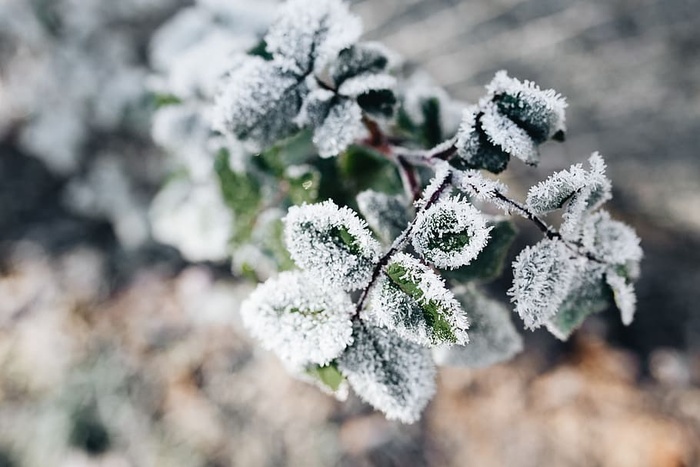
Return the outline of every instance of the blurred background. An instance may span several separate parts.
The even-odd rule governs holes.
[[[350,7],[364,19],[366,38],[379,40],[425,70],[455,98],[475,102],[497,69],[557,90],[569,99],[567,142],[545,145],[541,166],[535,169],[512,163],[507,175],[514,194],[524,195],[529,184],[600,151],[608,163],[615,191],[609,210],[638,230],[644,250],[637,317],[632,325],[624,328],[613,310],[590,318],[568,344],[544,332],[526,333],[525,352],[511,362],[484,370],[442,369],[438,393],[419,423],[409,426],[389,422],[353,397],[343,404],[288,376],[274,357],[251,343],[238,321],[237,308],[252,286],[231,276],[228,264],[188,262],[176,250],[153,241],[148,214],[150,202],[170,170],[168,158],[151,139],[153,54],[150,44],[157,30],[188,4],[179,0],[0,0],[0,466],[469,466],[700,466],[700,61],[700,4],[695,0],[359,0]],[[525,226],[512,254],[533,238]],[[506,289],[508,274],[493,289]]]

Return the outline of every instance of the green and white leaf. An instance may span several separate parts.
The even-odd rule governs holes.
[[[338,367],[358,396],[378,410],[382,411],[389,420],[398,420],[404,423],[412,423],[418,420],[422,412],[436,391],[435,381],[436,369],[429,350],[401,338],[391,331],[365,323],[358,322],[354,325],[353,334],[354,342],[338,359]]]
[[[403,253],[398,253],[390,260],[383,274],[371,293],[368,319],[377,323],[395,332],[403,338],[424,346],[432,346],[444,344],[466,344],[469,340],[467,333],[469,321],[465,312],[445,284],[442,278],[431,269],[410,255]]]

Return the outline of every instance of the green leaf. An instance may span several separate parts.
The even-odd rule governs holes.
[[[317,380],[333,392],[338,391],[345,379],[339,370],[336,362],[333,361],[324,366],[317,365],[306,369],[307,374]]]
[[[423,300],[424,295],[424,291],[420,289],[419,285],[410,280],[407,268],[398,262],[394,262],[389,265],[386,270],[386,274],[391,280],[391,284],[406,294],[417,303],[419,303],[426,323],[433,332],[437,341],[455,343],[457,339],[449,322],[445,317],[445,312],[437,301],[433,300]]]
[[[391,117],[393,115],[396,102],[396,98],[392,90],[371,90],[357,97],[357,102],[364,111],[369,114],[381,116],[387,118]]]
[[[303,130],[294,135],[279,142],[252,159],[254,166],[265,173],[272,175],[278,178],[283,178],[288,167],[296,165],[301,165],[306,163],[316,155],[316,151],[311,139],[312,135],[311,130]]]
[[[557,312],[547,324],[547,329],[558,338],[566,341],[572,333],[583,324],[586,318],[592,314],[603,311],[609,307],[612,302],[612,292],[604,277],[604,266],[596,264],[590,264],[581,270],[574,280],[572,288]]]
[[[443,275],[454,283],[463,284],[469,281],[476,280],[484,282],[492,281],[501,276],[505,263],[509,249],[516,236],[517,232],[515,225],[511,222],[506,220],[488,222],[493,227],[490,233],[490,239],[486,246],[470,264],[452,271],[444,271]]]
[[[218,177],[222,195],[227,206],[232,209],[235,214],[233,244],[241,244],[250,238],[261,202],[260,186],[256,180],[247,174],[240,174],[232,171],[229,165],[229,152],[225,149],[221,149],[215,160],[215,171]]]

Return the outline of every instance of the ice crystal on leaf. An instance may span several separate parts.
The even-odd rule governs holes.
[[[290,0],[283,7],[278,18],[272,25],[265,39],[268,51],[283,68],[297,75],[305,75],[315,70],[319,72],[341,51],[356,42],[362,31],[361,20],[349,12],[347,6],[339,0]]]
[[[468,342],[467,330],[469,326],[467,315],[443,281],[435,272],[412,256],[400,252],[389,261],[385,273],[373,291],[370,306],[370,319],[395,332],[406,339],[425,346],[432,346],[442,344],[456,344],[463,345]]]
[[[373,238],[366,224],[353,211],[346,207],[338,207],[332,200],[317,204],[296,206],[290,208],[284,220],[285,228],[285,240],[292,258],[297,265],[318,275],[323,282],[335,284],[346,290],[354,290],[365,286],[370,280],[373,266],[378,260],[381,245]]]
[[[369,42],[362,42],[341,50],[338,55],[337,59],[332,62],[329,66],[328,73],[336,88],[340,88],[346,80],[357,76],[381,74],[390,67],[395,59],[392,53],[379,43]]]
[[[632,228],[621,222],[612,219],[607,211],[599,211],[589,216],[582,228],[582,243],[586,250],[605,260],[606,263],[623,266],[632,266],[640,261],[643,255],[639,238]],[[637,269],[633,266],[632,270]]]
[[[632,323],[634,317],[636,306],[636,297],[633,284],[629,283],[627,279],[615,273],[609,273],[606,277],[607,283],[612,290],[615,303],[620,312],[623,324],[628,325]]]
[[[362,125],[362,110],[358,104],[354,101],[349,99],[341,99],[339,102],[331,107],[322,123],[315,128],[313,137],[313,141],[317,148],[320,156],[326,158],[335,156],[344,150],[364,132],[364,128]]]
[[[433,348],[433,354],[436,364],[450,366],[462,366],[474,368],[482,368],[508,360],[521,351],[523,347],[522,339],[511,320],[509,310],[502,304],[485,296],[472,288],[461,287],[453,291],[457,299],[470,316],[470,341],[468,345],[440,346]]]
[[[264,347],[275,352],[279,357],[290,365],[301,366],[311,364],[325,365],[340,355],[352,341],[352,324],[350,317],[354,310],[350,297],[340,289],[331,287],[318,281],[314,274],[298,271],[282,272],[278,277],[269,279],[258,287],[241,306],[241,314],[244,324],[255,338],[259,339]]]
[[[526,203],[535,213],[544,214],[564,207],[562,233],[568,237],[576,235],[585,213],[593,211],[611,198],[611,184],[605,173],[605,164],[600,154],[594,153],[589,159],[590,170],[586,170],[579,164],[575,164],[567,170],[556,172],[547,179],[530,188]]]
[[[217,108],[214,125],[222,131],[229,131],[238,138],[249,142],[254,148],[261,149],[270,145],[293,134],[299,128],[293,123],[302,105],[303,99],[308,90],[304,80],[286,71],[273,62],[266,61],[259,57],[243,57],[238,67],[233,70],[225,81],[217,101]]]
[[[449,197],[441,200],[420,213],[416,222],[415,233],[412,239],[412,243],[417,253],[440,269],[454,269],[470,263],[487,244],[490,228],[486,226],[486,221],[482,214],[472,205],[459,197]]]
[[[509,292],[515,305],[515,310],[523,320],[527,328],[534,329],[544,324],[557,313],[568,292],[577,267],[577,259],[572,257],[572,253],[562,241],[545,239],[535,245],[524,248],[513,263],[513,284]]]
[[[539,161],[539,153],[537,146],[549,139],[563,139],[565,128],[564,123],[566,102],[552,90],[541,90],[533,83],[528,81],[522,82],[508,76],[504,71],[499,71],[487,87],[488,93],[476,106],[469,107],[464,111],[462,123],[458,132],[457,146],[459,157],[453,162],[457,165],[472,168],[483,168],[497,174],[505,169],[512,155],[531,165],[536,165]]]
[[[354,342],[338,360],[338,366],[357,395],[377,409],[385,413],[387,418],[405,423],[412,423],[419,419],[421,413],[435,393],[435,380],[436,372],[435,365],[428,350],[416,344],[404,340],[392,332],[382,328],[358,322],[354,327]]]

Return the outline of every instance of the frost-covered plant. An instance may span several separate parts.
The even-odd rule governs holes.
[[[531,188],[524,203],[508,198],[506,185],[483,172],[501,173],[513,157],[533,166],[539,162],[539,146],[550,140],[564,141],[566,102],[556,93],[498,72],[477,105],[461,105],[420,75],[407,73],[398,57],[378,44],[359,41],[360,23],[340,0],[289,0],[266,32],[246,52],[231,57],[217,94],[176,95],[177,112],[212,123],[202,134],[193,123],[176,146],[189,149],[189,141],[200,141],[180,159],[196,154],[205,178],[214,177],[231,222],[228,248],[236,271],[264,281],[241,308],[245,324],[267,349],[274,351],[292,373],[343,399],[349,389],[392,419],[415,422],[435,392],[436,364],[481,367],[509,360],[522,349],[522,341],[504,304],[486,296],[480,285],[499,277],[516,231],[507,216],[523,217],[543,232],[542,240],[520,252],[513,263],[513,284],[508,294],[526,328],[544,327],[564,340],[590,315],[615,304],[628,325],[634,314],[633,280],[637,277],[642,253],[636,233],[599,208],[612,196],[602,157],[591,155],[588,168],[578,165],[555,174]],[[557,230],[541,216],[560,212],[562,225]],[[187,170],[191,180],[199,170],[191,165]],[[186,106],[199,101],[199,113]]]

